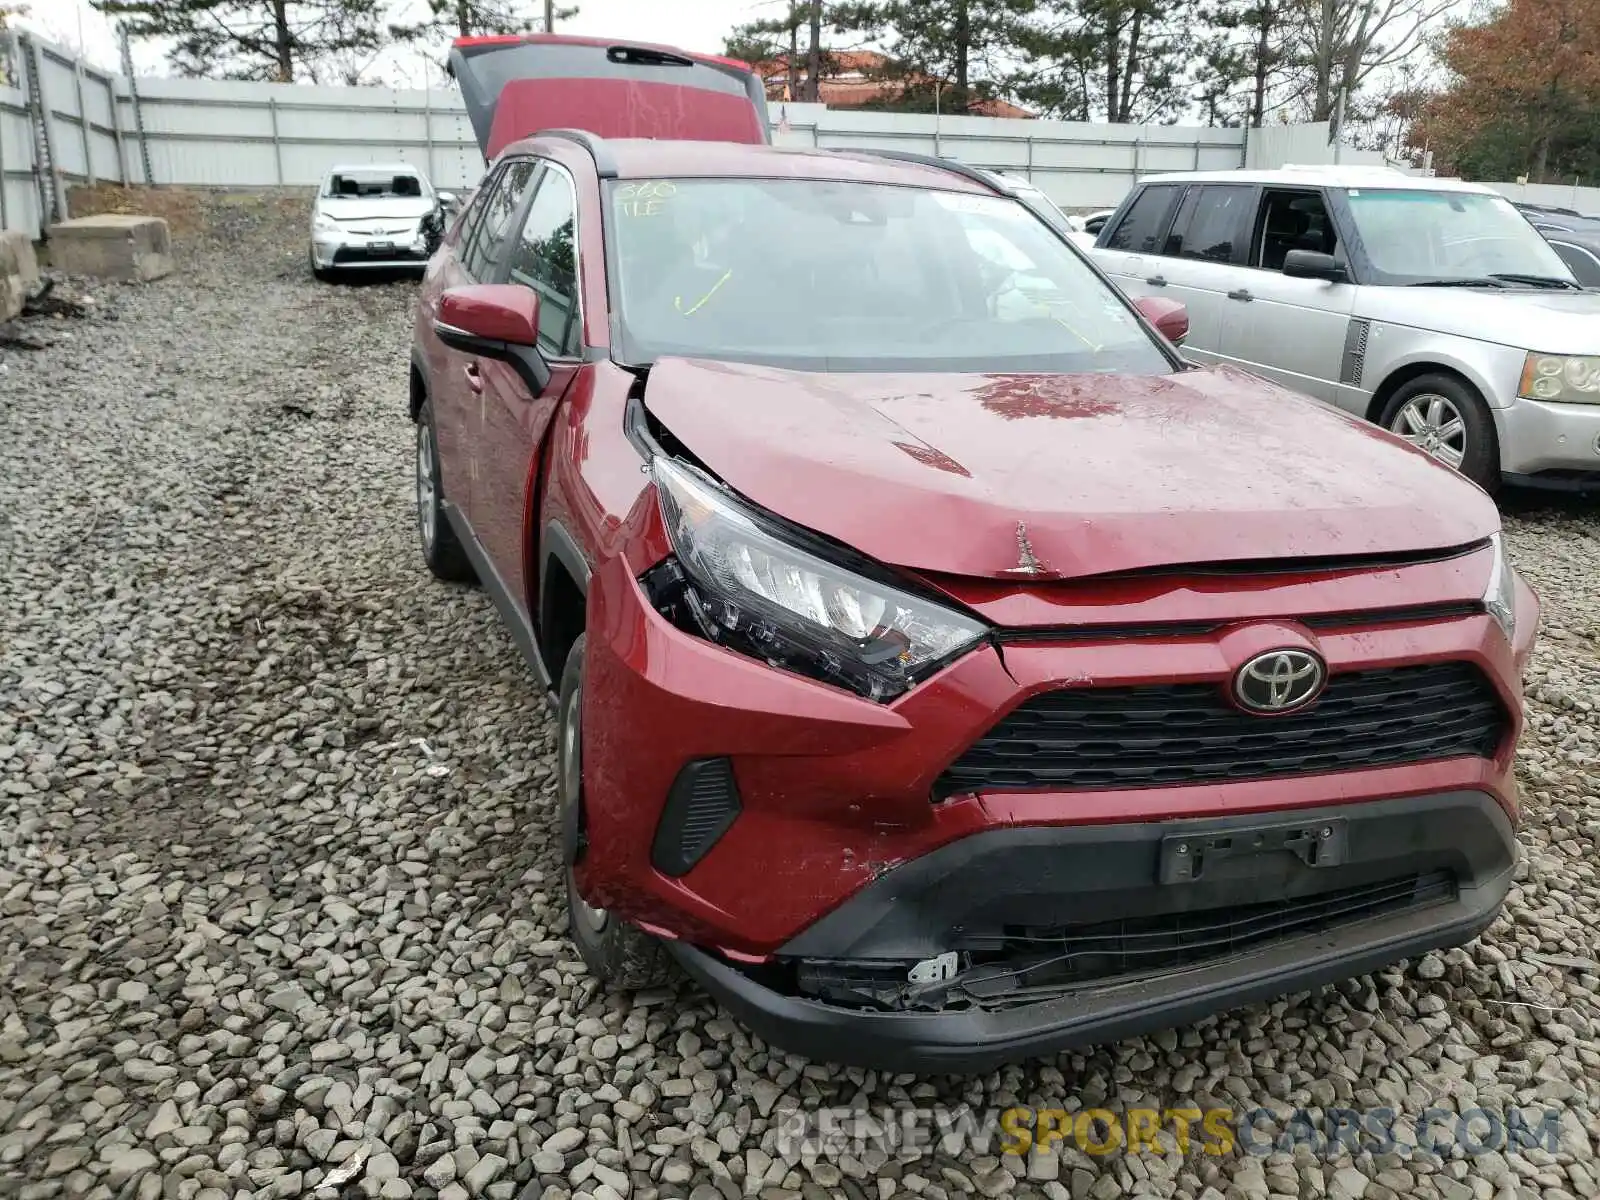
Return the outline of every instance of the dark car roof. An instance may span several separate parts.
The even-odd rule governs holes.
[[[617,178],[700,177],[758,178],[786,177],[892,184],[985,194],[990,190],[958,173],[933,166],[841,150],[820,150],[722,142],[637,139],[606,139],[599,144]],[[537,135],[508,146],[505,153],[530,152],[553,143],[570,147],[574,141]]]

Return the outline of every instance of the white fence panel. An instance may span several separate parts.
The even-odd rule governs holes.
[[[1308,165],[1338,163],[1344,165],[1384,165],[1386,160],[1382,152],[1363,150],[1331,143],[1329,139],[1330,127],[1327,122],[1297,125],[1272,125],[1250,131],[1244,164],[1248,169],[1271,169],[1289,164]]]
[[[1549,206],[1573,209],[1586,214],[1600,213],[1600,187],[1585,187],[1578,184],[1521,184],[1514,182],[1492,182],[1487,185],[1513,200]]]
[[[822,105],[788,104],[774,106],[774,140],[778,145],[894,150],[947,157],[970,165],[1024,175],[1060,205],[1070,208],[1104,207],[1117,202],[1138,177],[1160,171],[1236,168],[1241,165],[1244,147],[1243,130],[1176,126],[1123,126],[1043,120],[1014,120],[979,117],[831,110]]]
[[[0,228],[21,229],[36,233],[40,224],[39,201],[33,166],[33,142],[25,92],[18,88],[0,86]]]
[[[206,186],[312,186],[336,163],[403,160],[423,169],[439,186],[460,191],[476,185],[485,167],[456,91],[326,87],[208,80],[115,77],[79,64],[63,49],[37,39],[53,160],[65,186],[99,180]],[[899,150],[938,156],[1026,176],[1064,208],[1085,209],[1115,205],[1137,179],[1153,173],[1332,161],[1326,125],[1244,130],[1185,126],[1135,126],[827,109],[823,104],[774,104],[774,140],[778,145]],[[0,88],[0,175],[4,225],[39,233],[40,213],[25,92]],[[1341,149],[1343,162],[1376,161],[1380,156]]]

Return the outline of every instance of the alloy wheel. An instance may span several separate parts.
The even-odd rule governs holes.
[[[1459,469],[1467,453],[1467,431],[1463,417],[1453,401],[1436,393],[1422,393],[1410,399],[1397,411],[1389,428],[1406,440],[1452,468]]]
[[[431,553],[436,533],[437,511],[437,490],[435,480],[435,459],[432,433],[426,423],[418,425],[417,446],[416,480],[418,523],[424,551]]]

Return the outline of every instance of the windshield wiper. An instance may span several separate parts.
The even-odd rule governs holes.
[[[1421,281],[1406,285],[1412,287],[1470,287],[1503,288],[1507,285],[1499,277],[1473,277],[1443,278]]]
[[[1551,276],[1517,273],[1498,273],[1491,273],[1495,279],[1537,287],[1567,290],[1583,290],[1581,286],[1572,280]]]

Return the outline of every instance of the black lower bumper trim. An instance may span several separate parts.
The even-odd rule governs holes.
[[[1433,949],[1466,943],[1494,920],[1510,887],[1516,845],[1510,821],[1490,796],[1471,792],[1320,810],[1323,817],[1346,816],[1359,847],[1363,810],[1393,837],[1411,836],[1411,849],[1427,858],[1429,844],[1470,843],[1458,860],[1454,898],[1295,936],[1205,963],[1154,975],[1085,983],[1055,997],[1006,1008],[950,1008],[940,1012],[888,1011],[839,1005],[773,989],[715,955],[679,941],[667,944],[684,969],[755,1032],[781,1048],[821,1060],[895,1071],[986,1071],[1005,1063],[1183,1024],[1216,1012],[1345,979]],[[864,892],[858,919],[894,897],[895,889],[868,896],[915,862],[888,873]],[[1228,820],[1133,826],[1157,837],[1177,826],[1237,826]],[[1058,828],[1050,831],[1063,845],[1106,826]],[[964,851],[993,871],[1000,862],[973,844]],[[1004,830],[963,839],[969,843],[1044,830]],[[961,892],[970,876],[946,877],[946,891]],[[1397,808],[1411,808],[1416,820],[1393,824]],[[1174,885],[1158,885],[1152,872],[1146,889],[1157,896]],[[861,895],[836,912],[849,914]]]

